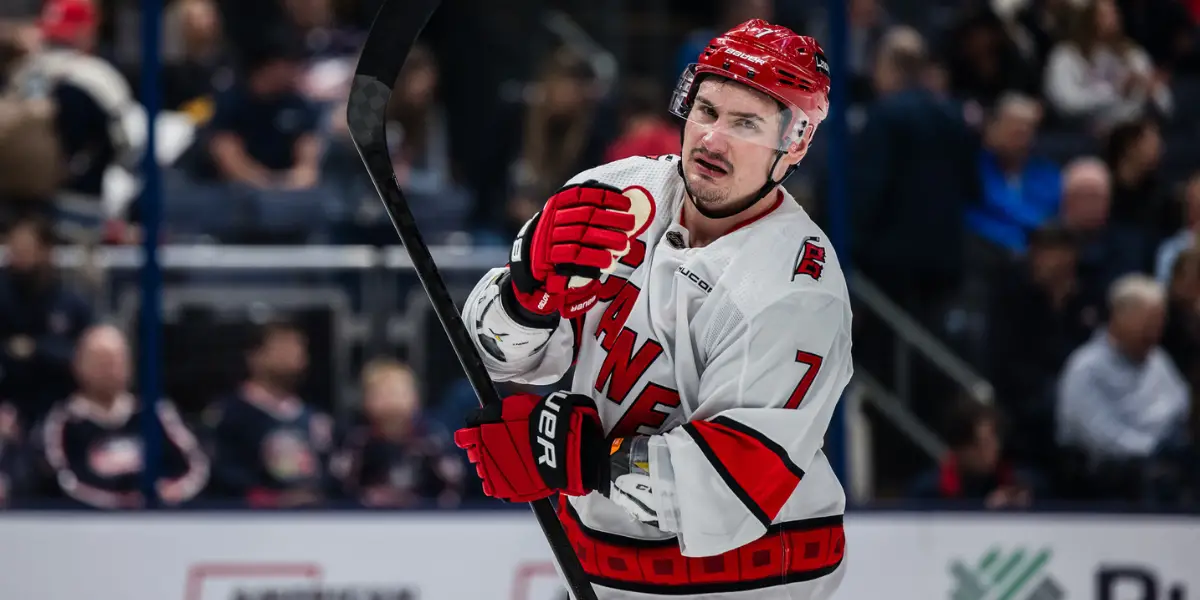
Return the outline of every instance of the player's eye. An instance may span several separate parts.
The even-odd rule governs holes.
[[[740,119],[737,124],[738,126],[751,131],[759,131],[759,126],[756,120],[749,119]]]
[[[716,111],[713,107],[709,106],[702,106],[701,109],[702,114],[715,120],[718,116]]]

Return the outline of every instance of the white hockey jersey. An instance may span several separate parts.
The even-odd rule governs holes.
[[[495,380],[551,385],[575,366],[570,390],[593,397],[610,438],[649,433],[650,474],[659,522],[657,527],[639,521],[598,492],[562,502],[560,516],[601,598],[827,598],[842,578],[844,491],[820,448],[837,401],[851,377],[851,311],[845,281],[829,239],[792,198],[781,189],[770,211],[700,248],[689,248],[689,232],[679,223],[686,192],[677,170],[678,156],[626,158],[579,174],[570,183],[594,179],[625,190],[638,185],[651,199],[653,214],[615,270],[602,281],[599,303],[581,318],[562,321],[541,346],[509,347],[480,352]],[[481,315],[495,304],[501,268],[489,272],[472,291],[463,318],[475,335],[504,346],[504,336],[482,331]]]

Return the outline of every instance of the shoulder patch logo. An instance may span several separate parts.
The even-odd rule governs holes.
[[[811,277],[814,281],[819,281],[823,273],[826,251],[824,246],[820,245],[821,239],[815,236],[809,236],[804,240],[796,258],[792,278],[793,282],[800,275]]]

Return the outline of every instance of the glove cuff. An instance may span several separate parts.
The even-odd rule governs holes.
[[[510,266],[510,272],[505,274],[497,281],[501,306],[505,312],[517,325],[532,329],[556,329],[560,320],[560,315],[555,311],[544,314],[539,313],[526,308],[526,303],[517,294],[523,295],[525,299],[532,303],[531,296],[525,295],[516,287]]]
[[[580,459],[581,481],[586,489],[596,491],[608,496],[611,485],[611,463],[609,450],[610,446],[605,437],[602,429],[598,423],[592,423],[584,427],[581,437],[581,455]]]
[[[599,466],[600,471],[605,479],[595,489],[607,496],[611,496],[612,482],[624,475],[631,474],[637,474],[649,476],[649,435],[635,435],[633,436],[613,439],[606,447],[602,462]]]
[[[527,221],[520,230],[512,246],[509,261],[509,272],[513,285],[519,293],[526,295],[532,295],[544,288],[544,282],[539,280],[534,274],[532,264],[535,236],[542,215],[541,211]]]

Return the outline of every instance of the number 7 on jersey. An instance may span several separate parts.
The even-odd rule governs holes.
[[[816,377],[823,361],[822,357],[814,354],[798,350],[794,361],[808,366],[806,371],[793,391],[784,408],[789,409],[795,409],[799,407]]]

